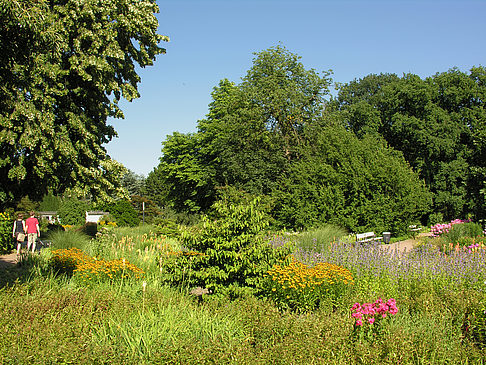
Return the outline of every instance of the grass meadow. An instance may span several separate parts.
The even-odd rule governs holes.
[[[442,250],[444,243],[433,245],[428,241],[407,255],[386,252],[377,245],[361,246],[336,237],[346,237],[347,233],[334,226],[290,236],[273,236],[269,245],[281,240],[293,242],[292,262],[275,266],[265,285],[256,294],[230,299],[222,295],[205,294],[200,300],[190,293],[191,285],[169,286],[162,273],[161,255],[173,255],[183,249],[180,241],[155,234],[151,226],[132,229],[110,229],[92,239],[76,231],[57,232],[50,237],[54,245],[31,258],[23,265],[0,271],[0,335],[0,363],[5,364],[52,364],[56,363],[131,364],[386,364],[479,364],[486,362],[486,254],[481,247]]]

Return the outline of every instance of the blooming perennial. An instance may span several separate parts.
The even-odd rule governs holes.
[[[374,325],[377,320],[383,319],[390,315],[395,315],[398,311],[395,299],[391,298],[385,302],[380,298],[373,303],[365,303],[361,305],[360,303],[355,303],[351,309],[352,313],[351,315],[355,320],[355,327],[360,327],[366,325]]]
[[[453,225],[458,224],[466,223],[470,222],[470,220],[466,220],[456,219],[454,220],[453,220],[449,223],[444,224],[440,223],[433,226],[431,226],[431,232],[433,237],[437,237],[450,231]]]

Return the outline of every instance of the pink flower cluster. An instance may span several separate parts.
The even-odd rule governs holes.
[[[466,220],[456,219],[451,221],[451,222],[446,224],[442,224],[440,223],[433,226],[431,226],[431,230],[432,234],[433,237],[437,237],[441,235],[442,234],[449,232],[453,225],[458,224],[460,224],[470,222],[470,220]]]
[[[378,316],[378,318],[386,318],[388,314],[395,315],[398,311],[395,299],[391,298],[385,302],[380,298],[373,303],[365,303],[362,305],[359,303],[355,303],[351,309],[352,311],[352,317],[356,319],[355,326],[362,326],[364,321],[372,325],[376,320],[375,316]]]

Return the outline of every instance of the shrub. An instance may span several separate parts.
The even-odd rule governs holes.
[[[138,214],[129,201],[125,200],[120,200],[105,207],[105,210],[109,211],[111,216],[115,219],[118,226],[132,226],[130,227],[137,226],[140,222],[140,218],[139,220]]]
[[[364,337],[369,340],[375,340],[375,338],[383,332],[383,322],[388,316],[397,314],[398,310],[395,299],[391,298],[385,302],[380,298],[373,303],[355,303],[351,309],[352,313],[351,315],[355,320],[352,336],[355,339]]]
[[[310,250],[315,249],[320,250],[324,249],[330,245],[331,243],[344,236],[348,233],[345,229],[335,225],[328,224],[320,227],[303,232],[295,236],[296,244],[298,248],[306,250]]]
[[[62,201],[60,205],[58,213],[60,220],[63,225],[81,225],[85,223],[86,219],[86,213],[90,208],[90,203],[86,201],[81,200],[74,198],[70,198]]]
[[[192,269],[189,276],[187,272],[174,272],[174,282],[181,283],[185,280],[188,285],[201,286],[211,289],[215,293],[225,293],[231,296],[235,297],[248,293],[255,293],[257,288],[261,288],[264,274],[275,264],[285,258],[290,252],[290,245],[284,245],[280,247],[274,247],[265,239],[264,230],[269,224],[269,218],[259,204],[259,197],[247,203],[231,204],[225,200],[218,201],[213,205],[212,220],[208,216],[204,216],[201,223],[193,227],[184,229],[181,234],[181,240],[187,247],[188,251],[194,251],[200,253],[191,259]],[[179,256],[184,260],[188,259],[186,255]]]
[[[12,233],[13,219],[10,214],[6,212],[2,212],[0,215],[0,252],[6,252],[10,250],[14,247],[14,242],[12,237]]]
[[[94,282],[107,281],[111,282],[124,279],[132,276],[138,278],[143,274],[143,270],[137,267],[124,258],[112,260],[106,260],[93,258],[78,248],[71,248],[67,249],[62,249],[54,250],[48,264],[55,272],[60,273],[73,274],[80,278],[82,282],[89,285]]]
[[[486,302],[483,301],[470,306],[467,310],[462,328],[463,333],[463,337],[467,339],[477,346],[481,348],[486,348]]]
[[[84,234],[91,237],[95,237],[98,231],[98,227],[97,223],[91,222],[86,222],[81,229]]]
[[[62,273],[72,274],[77,267],[81,264],[85,262],[90,262],[91,258],[78,248],[73,247],[66,249],[61,249],[53,250],[52,255],[49,260],[49,265],[55,272]]]

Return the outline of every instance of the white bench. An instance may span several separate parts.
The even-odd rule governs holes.
[[[367,233],[362,233],[356,234],[356,242],[359,243],[363,243],[374,242],[379,241],[383,239],[383,237],[376,237],[375,233],[373,232],[365,232]]]
[[[409,228],[410,232],[411,232],[414,239],[415,239],[417,235],[422,229],[423,228],[416,225],[410,225]]]

